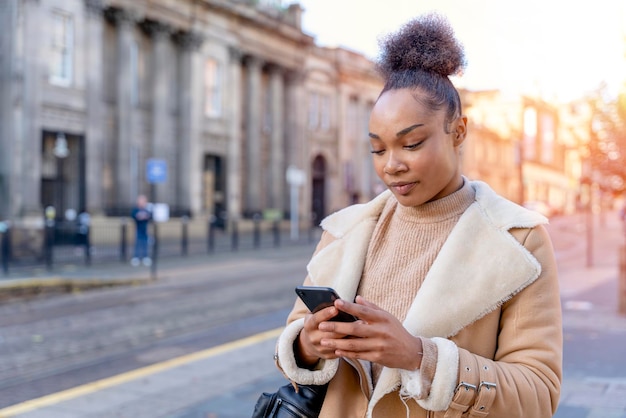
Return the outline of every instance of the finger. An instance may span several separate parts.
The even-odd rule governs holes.
[[[344,300],[335,300],[335,307],[340,310],[348,313],[366,322],[370,322],[378,318],[379,318],[379,313],[383,311],[374,306],[367,306],[360,304],[356,303],[352,303]]]
[[[320,345],[325,348],[334,350],[335,354],[342,356],[354,357],[354,354],[364,354],[372,351],[372,342],[365,338],[332,339],[324,338],[320,341]]]
[[[329,321],[325,321],[327,322],[320,323],[318,327],[319,330],[324,332],[340,334],[345,335],[351,335],[354,330],[354,322]]]
[[[361,296],[357,296],[355,299],[355,302],[360,305],[366,306],[371,308],[373,309],[379,310],[383,309],[381,308],[372,302],[368,300]]]
[[[337,315],[338,311],[336,307],[332,306],[323,309],[313,314],[314,319],[316,323],[316,328],[320,323],[325,322],[330,320]]]
[[[342,336],[335,337],[335,334],[331,333],[322,333],[315,328],[309,332],[305,327],[300,333],[298,341],[300,352],[309,357],[309,360],[314,357],[327,359],[336,358],[333,348],[324,347],[320,343],[321,338],[341,338]]]

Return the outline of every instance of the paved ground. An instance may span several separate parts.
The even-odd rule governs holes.
[[[623,226],[614,212],[598,218],[593,227],[593,244],[591,253],[587,248],[586,217],[577,217],[554,220],[550,227],[557,252],[563,305],[564,339],[564,379],[560,406],[555,418],[626,418],[626,358],[623,353],[626,345],[626,317],[618,312],[619,290],[619,250],[625,244]],[[588,258],[591,254],[591,267]]]
[[[0,417],[18,416],[25,418],[165,417],[174,418],[244,418],[249,416],[260,392],[273,390],[285,381],[273,366],[272,356],[277,329],[265,333],[159,364],[1,410]],[[598,218],[594,225],[592,252],[588,251],[584,216],[553,219],[550,227],[559,264],[563,310],[565,346],[564,353],[564,380],[560,407],[555,418],[626,418],[626,359],[623,355],[626,344],[626,317],[617,313],[619,287],[618,250],[624,243],[623,228],[614,212]],[[107,270],[107,279],[128,278],[130,270],[120,266],[115,272]],[[24,281],[2,282],[4,286],[24,285]],[[135,272],[136,278],[145,278],[146,274]],[[73,276],[85,279],[78,271]]]

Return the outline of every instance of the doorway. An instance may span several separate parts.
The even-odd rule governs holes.
[[[43,208],[54,207],[56,219],[60,220],[86,209],[85,151],[84,136],[69,134],[62,132],[43,131],[42,136],[41,163],[41,189],[40,202]]]
[[[321,221],[326,215],[325,189],[326,171],[326,161],[323,156],[319,155],[314,159],[312,166],[312,197],[311,218],[313,226],[318,226]]]
[[[216,155],[206,154],[204,159],[203,176],[203,208],[206,213],[216,216],[216,223],[223,224],[225,221],[227,207],[226,209],[225,189],[226,183],[224,161],[223,157]]]

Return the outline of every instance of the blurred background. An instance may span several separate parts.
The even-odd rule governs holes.
[[[569,213],[589,207],[596,211],[615,206],[625,190],[626,45],[624,5],[606,0],[573,6],[570,2],[526,2],[510,6],[487,0],[469,3],[448,1],[396,2],[316,1],[257,0],[253,1],[3,0],[0,6],[0,25],[5,28],[0,44],[0,217],[18,228],[41,228],[46,207],[49,219],[75,220],[80,212],[89,212],[95,225],[129,214],[138,193],[167,206],[169,218],[187,216],[192,222],[218,216],[221,220],[288,219],[295,209],[299,222],[316,222],[329,213],[348,204],[368,200],[382,189],[370,166],[367,133],[368,114],[382,85],[374,70],[378,38],[418,14],[436,9],[449,17],[467,51],[467,72],[456,79],[470,124],[464,155],[464,173],[471,178],[483,179],[508,198],[550,214]]]
[[[626,203],[626,2],[610,0],[587,2],[529,0],[522,2],[431,0],[0,0],[0,289],[0,412],[0,416],[90,417],[103,416],[204,418],[248,416],[261,389],[274,391],[284,380],[271,361],[275,334],[259,334],[281,326],[294,299],[293,286],[301,283],[323,217],[349,204],[367,201],[385,189],[371,168],[367,117],[383,85],[375,70],[379,39],[416,15],[435,10],[447,16],[466,50],[468,65],[463,75],[454,77],[470,127],[463,151],[463,173],[470,178],[483,180],[507,198],[549,216],[560,275],[564,311],[565,375],[559,418],[626,416],[626,373],[622,350],[626,341],[626,224],[617,215]],[[154,262],[148,270],[129,266],[134,231],[130,213],[139,195],[147,195],[156,218],[150,231]],[[204,356],[210,363],[184,368],[188,381],[175,380],[184,375],[156,377],[170,358],[187,365]],[[160,365],[147,373],[145,365]]]

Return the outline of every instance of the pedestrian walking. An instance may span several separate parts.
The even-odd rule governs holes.
[[[471,180],[460,173],[461,149],[467,134],[467,117],[463,115],[459,94],[449,77],[464,68],[464,51],[444,16],[429,14],[416,18],[383,39],[378,67],[385,83],[369,117],[369,134],[374,171],[388,188],[368,203],[349,206],[322,220],[323,235],[307,267],[304,285],[333,287],[342,298],[313,314],[297,299],[277,344],[277,365],[295,385],[328,385],[319,417],[429,417],[436,418],[468,416],[519,418],[550,418],[557,410],[562,376],[562,345],[561,308],[555,257],[546,227],[547,219],[496,194],[486,183]],[[340,310],[359,319],[354,322],[332,321]]]
[[[134,254],[131,260],[131,264],[134,266],[139,266],[141,262],[146,266],[150,266],[152,263],[148,250],[149,238],[148,227],[152,219],[152,213],[147,207],[148,202],[145,195],[139,195],[137,198],[136,205],[132,210],[131,216],[135,223],[135,243]]]
[[[90,235],[91,221],[91,217],[88,211],[84,208],[80,210],[80,211],[77,217],[77,225],[78,241],[79,245],[84,246],[88,248],[90,247]]]

